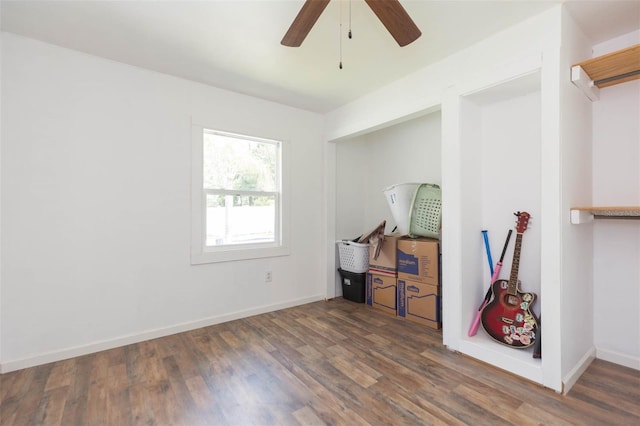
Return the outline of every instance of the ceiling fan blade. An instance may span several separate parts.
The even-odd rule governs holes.
[[[328,4],[330,0],[306,0],[304,4],[288,30],[281,42],[282,45],[290,47],[299,47],[302,43],[317,20]]]
[[[387,29],[400,46],[404,46],[409,44],[421,36],[421,32],[398,0],[365,0],[368,5]]]

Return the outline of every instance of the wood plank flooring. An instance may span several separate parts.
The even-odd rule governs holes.
[[[566,397],[442,347],[441,332],[400,320],[364,306],[341,299],[313,303],[10,373],[0,376],[0,425],[378,425],[509,425],[640,425],[640,375],[637,371],[599,360],[595,360]]]

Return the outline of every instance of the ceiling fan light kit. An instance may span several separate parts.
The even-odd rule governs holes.
[[[398,0],[364,0],[396,41],[402,47],[411,43],[421,36],[421,32]],[[282,45],[290,47],[299,47],[302,43],[320,16],[327,6],[330,0],[306,0],[281,42]]]

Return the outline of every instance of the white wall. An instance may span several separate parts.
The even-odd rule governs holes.
[[[322,231],[325,219],[320,202],[324,190],[323,171],[322,116],[221,90],[3,33],[2,38],[2,101],[1,226],[2,240],[1,275],[2,371],[9,370],[251,314],[324,298],[326,275]],[[291,141],[292,167],[291,255],[277,258],[190,266],[190,128],[192,116],[203,117],[222,130]],[[273,283],[266,284],[263,280],[265,270],[273,270]]]
[[[396,225],[383,192],[385,188],[395,184],[409,182],[441,184],[441,113],[437,111],[372,133],[367,134],[367,158],[368,170],[366,184],[366,199],[365,222],[374,226],[383,219],[387,221],[387,232],[391,232]]]
[[[330,141],[381,128],[440,106],[445,92],[453,85],[457,85],[477,89],[489,79],[499,80],[499,76],[511,77],[532,57],[540,58],[542,50],[550,46],[555,46],[559,37],[557,22],[560,10],[559,5],[477,43],[423,69],[409,75],[362,97],[327,114],[326,138]]]
[[[367,138],[363,136],[336,144],[336,231],[337,239],[352,239],[361,235],[366,231],[370,224],[364,224],[367,174],[370,169],[367,152]],[[375,225],[371,224],[371,228]]]
[[[640,220],[597,220],[593,223],[594,231],[593,264],[594,284],[594,339],[598,357],[640,370]],[[597,206],[640,206],[640,81],[636,80],[600,89],[600,100],[593,103],[593,204]],[[599,56],[640,42],[640,30],[594,46],[593,55]]]
[[[561,178],[561,192],[562,198],[560,211],[562,235],[562,294],[561,298],[562,362],[563,381],[566,391],[573,385],[595,356],[593,341],[593,328],[584,324],[591,324],[593,315],[593,281],[592,270],[585,266],[585,260],[592,255],[592,228],[572,225],[569,218],[571,207],[591,204],[592,153],[588,142],[591,138],[591,103],[581,90],[574,85],[567,76],[567,72],[573,64],[589,57],[590,51],[590,43],[568,12],[564,11],[562,24],[562,36],[560,68],[558,74],[560,102],[559,111]]]
[[[482,124],[480,134],[473,136],[481,145],[480,158],[472,161],[482,161],[481,184],[481,197],[483,201],[477,214],[481,217],[482,228],[488,230],[494,264],[498,260],[509,229],[514,229],[517,219],[512,213],[519,211],[526,211],[532,216],[522,237],[521,259],[519,265],[519,276],[522,292],[533,292],[540,297],[540,264],[541,238],[540,207],[541,202],[540,185],[541,165],[540,140],[540,92],[538,91],[483,106],[481,113]],[[478,244],[473,248],[481,253],[484,280],[481,287],[475,286],[478,292],[473,301],[482,300],[490,275],[479,231],[476,227],[474,231]],[[509,279],[516,237],[515,230],[504,260],[504,269],[501,273],[501,279]],[[544,300],[538,299],[531,308],[537,315]],[[469,211],[465,214],[473,215],[474,211]],[[472,307],[468,314],[474,314]],[[464,324],[470,323],[471,317]]]
[[[441,161],[440,157],[441,129],[441,119],[439,110],[371,133],[337,142],[337,235],[341,238],[355,237],[375,227],[384,219],[387,223],[386,232],[391,232],[396,224],[383,192],[384,189],[396,184],[410,182],[421,182],[441,184]]]

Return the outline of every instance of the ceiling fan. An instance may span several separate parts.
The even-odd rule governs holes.
[[[400,46],[406,46],[420,37],[421,32],[398,0],[365,0],[365,1]],[[306,0],[281,42],[282,45],[290,47],[299,47],[302,43],[328,4],[330,0]]]

